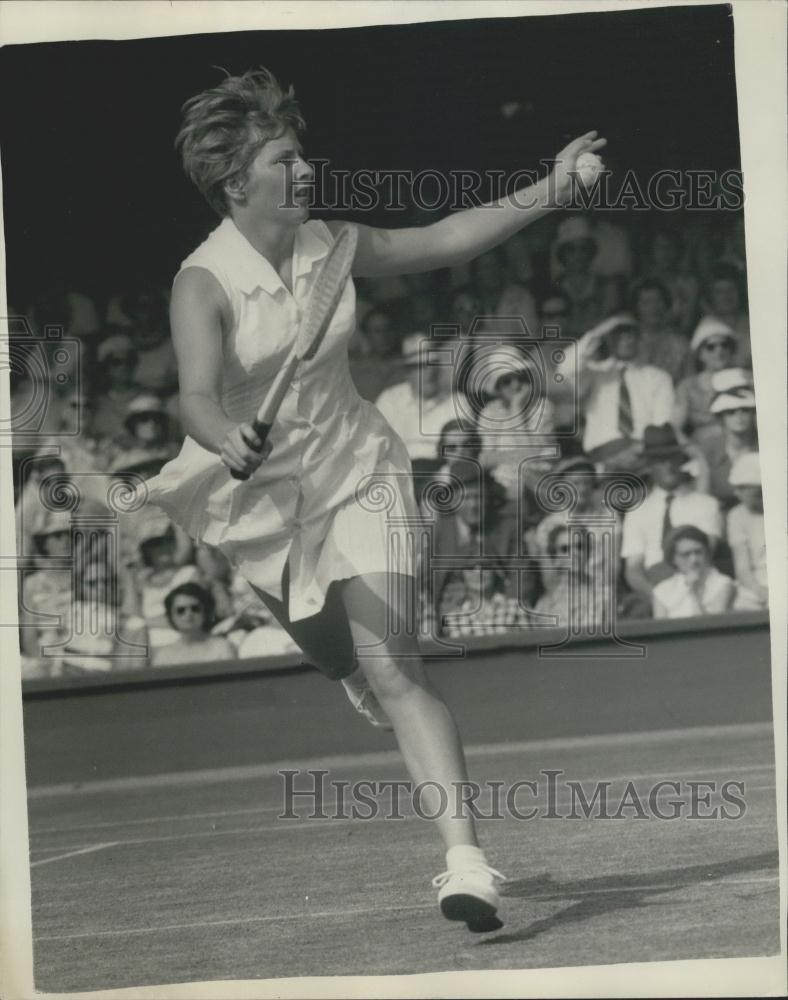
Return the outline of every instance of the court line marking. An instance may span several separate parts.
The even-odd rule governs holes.
[[[226,830],[213,830],[134,838],[126,838],[102,846],[113,847],[139,846],[156,843],[165,843],[204,838],[214,838],[238,835],[304,832],[318,831],[336,827],[351,823],[362,823],[403,822],[421,819],[422,822],[434,822],[428,819],[422,819],[415,813],[407,813],[403,812],[399,818],[390,818],[384,815],[364,819],[357,817],[345,816],[309,819],[309,817],[298,816],[273,824],[256,826],[249,828],[233,828]],[[62,858],[88,852],[91,848],[78,849],[76,845],[67,845],[72,849],[70,854],[64,854]],[[569,797],[555,799],[555,808],[571,805],[572,801]],[[51,846],[31,849],[31,854],[53,850]],[[666,789],[662,798],[677,794]],[[536,798],[530,807],[537,805],[543,800]],[[480,801],[479,808],[483,810],[486,804]],[[324,803],[324,811],[328,812],[329,808],[328,804]],[[771,791],[775,786],[763,786]],[[683,802],[685,796],[678,796]],[[624,819],[634,819],[634,817],[624,817]],[[489,819],[496,822],[504,821]]]
[[[276,776],[279,770],[305,770],[310,768],[339,769],[401,761],[400,751],[394,749],[356,754],[349,753],[295,760],[283,760],[260,764],[109,779],[99,779],[83,783],[69,782],[28,788],[28,799],[37,799],[61,795],[88,794],[160,787],[199,785],[250,780]],[[726,725],[592,735],[580,737],[562,737],[501,743],[485,743],[466,747],[466,757],[487,757],[502,753],[512,754],[556,750],[586,749],[592,747],[689,741],[708,738],[749,737],[761,738],[773,736],[772,722],[757,722]]]
[[[67,827],[60,826],[43,828],[29,831],[32,838],[53,834],[61,834],[87,830],[114,829],[146,824],[187,822],[192,820],[229,818],[237,816],[280,813],[284,806],[280,804],[245,809],[135,818],[84,824]],[[582,782],[595,781],[623,782],[628,781],[636,782],[649,779],[661,779],[665,780],[695,776],[697,780],[703,780],[702,776],[724,773],[730,770],[737,775],[775,770],[773,764],[752,765],[695,769],[683,771],[671,771],[668,775],[664,771],[635,774],[621,774],[598,778],[592,775],[575,778],[567,775],[569,780]],[[748,786],[744,792],[775,788],[774,783],[767,785]],[[326,799],[321,803],[325,812],[337,806],[337,801]],[[480,807],[488,800],[483,797],[478,800]],[[299,820],[308,818],[298,815]]]
[[[304,919],[318,919],[343,917],[434,909],[435,903],[430,903],[349,909],[345,908],[339,909],[233,918],[213,921],[204,921],[139,928],[115,929],[60,935],[48,935],[34,936],[34,942],[51,941],[66,941],[90,938],[136,936],[165,932],[223,926],[234,926],[246,924],[280,922]],[[528,902],[572,899],[611,893],[680,890],[690,887],[668,883],[653,883],[645,885],[613,887],[575,891],[562,896],[557,895],[562,889],[558,884],[552,892],[535,893],[527,897]],[[697,887],[706,888],[735,885],[776,883],[780,880],[776,875],[746,879],[714,879],[701,883],[697,883]],[[504,897],[505,902],[519,897]]]
[[[117,842],[106,842],[87,846],[54,856],[41,859],[30,863],[31,868],[77,856],[96,852],[103,849],[115,846]]]

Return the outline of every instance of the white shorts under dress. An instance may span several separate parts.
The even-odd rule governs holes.
[[[349,281],[330,328],[314,359],[303,363],[292,381],[270,435],[272,452],[248,481],[235,480],[218,457],[187,436],[178,456],[146,483],[147,499],[164,509],[192,538],[220,548],[243,578],[282,601],[282,571],[288,562],[290,579],[288,613],[292,622],[320,612],[330,581],[367,573],[393,571],[417,577],[419,566],[418,532],[423,522],[413,491],[410,460],[404,444],[375,406],[359,396],[350,374],[346,347],[355,327],[355,291]],[[292,295],[267,260],[257,252],[228,217],[183,263],[180,270],[196,266],[212,273],[227,295],[234,322],[223,343],[222,405],[231,420],[251,422],[266,391],[290,351],[306,301],[333,236],[324,222],[302,223],[295,236]]]

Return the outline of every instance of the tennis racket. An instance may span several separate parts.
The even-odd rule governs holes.
[[[314,285],[292,349],[285,363],[276,376],[264,399],[252,424],[253,428],[261,443],[258,451],[262,450],[290,383],[300,363],[314,357],[324,338],[333,318],[350,274],[357,243],[357,231],[355,227],[344,227],[339,233],[329,251]],[[232,477],[246,481],[248,474],[231,469]],[[253,447],[249,441],[245,439],[248,446]]]

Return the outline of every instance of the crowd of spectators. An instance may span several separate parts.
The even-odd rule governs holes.
[[[431,528],[433,564],[421,594],[422,632],[447,637],[559,626],[575,635],[609,632],[622,618],[685,617],[767,607],[765,537],[748,319],[742,218],[731,213],[674,221],[575,213],[537,224],[465,267],[439,273],[356,281],[358,326],[349,349],[350,371],[360,394],[377,405],[409,448],[420,507]],[[295,645],[218,550],[193,542],[162,513],[146,508],[105,519],[108,497],[132,477],[149,478],[179,449],[177,366],[168,331],[166,290],[148,288],[105,298],[61,289],[17,310],[28,318],[45,361],[12,370],[12,417],[19,432],[14,447],[21,646],[27,676],[174,664],[295,651]],[[40,378],[48,379],[45,412],[33,438],[24,436],[25,421]],[[54,509],[41,498],[60,484],[73,484],[80,499],[75,511]],[[59,342],[45,338],[51,324],[79,342],[81,361],[55,359]],[[617,478],[633,492],[629,503],[614,499]],[[457,501],[435,504],[436,485]]]

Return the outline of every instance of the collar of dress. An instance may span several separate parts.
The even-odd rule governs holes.
[[[272,295],[281,289],[287,291],[286,287],[271,263],[253,247],[230,218],[225,218],[216,231],[233,262],[234,277],[238,288],[247,295],[259,287]],[[293,282],[298,277],[311,271],[315,264],[326,256],[329,248],[307,224],[301,224],[296,231],[293,252]]]

